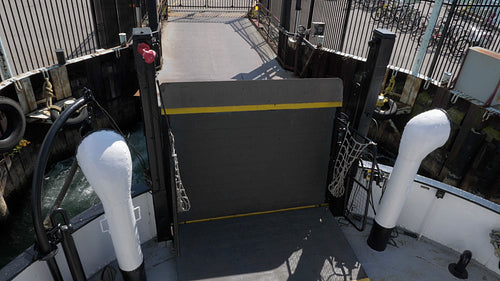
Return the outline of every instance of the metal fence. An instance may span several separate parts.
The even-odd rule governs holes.
[[[429,24],[429,18],[432,11],[435,7],[435,1],[381,0],[344,0],[336,1],[325,0],[317,2],[314,8],[313,17],[314,21],[324,21],[327,25],[325,43],[326,47],[360,57],[366,58],[369,50],[368,42],[374,29],[379,28],[384,28],[395,32],[397,36],[390,64],[395,67],[409,70],[413,69],[415,60],[421,46],[423,35]],[[435,26],[431,27],[432,33],[428,47],[422,59],[422,64],[418,72],[423,75],[438,81],[444,72],[450,72],[455,76],[468,47],[473,46],[480,46],[497,52],[500,51],[500,36],[499,25],[500,1],[496,4],[480,3],[461,3],[456,0],[452,2],[445,2],[440,9],[438,19]]]
[[[21,1],[15,0],[2,0],[0,6],[0,34],[12,75],[17,75],[38,68],[56,63],[55,49],[64,49],[68,59],[92,53],[97,48],[94,33],[94,25],[92,21],[91,4],[87,1],[70,0],[66,1],[48,0],[25,0]]]
[[[218,9],[249,9],[254,5],[255,1],[253,0],[168,0],[168,7],[176,10],[183,9],[201,8]]]
[[[397,36],[390,63],[393,67],[408,70],[413,70],[415,60],[420,49],[423,35],[429,24],[430,15],[435,7],[435,1],[426,0],[302,0],[301,6],[302,10],[297,13],[294,9],[297,0],[292,0],[291,31],[295,31],[294,22],[297,17],[297,25],[308,27],[311,21],[326,22],[325,38],[322,46],[366,59],[369,49],[368,42],[371,38],[373,30],[377,28],[384,28],[395,32]],[[454,0],[442,3],[437,21],[434,27],[430,27],[432,33],[428,47],[425,51],[418,73],[438,81],[444,72],[450,72],[457,76],[458,69],[468,47],[473,46],[481,46],[496,52],[500,52],[500,0]],[[263,0],[262,5],[269,5],[272,13],[279,18],[281,14],[281,0]]]
[[[257,3],[258,7],[258,10],[251,13],[252,17],[257,19],[257,22],[262,29],[261,29],[265,34],[265,39],[271,46],[275,50],[277,50],[279,37],[279,28],[280,22],[279,18],[275,16],[271,10],[273,8],[271,5],[271,1],[265,0]],[[279,12],[281,9],[281,1],[279,6],[275,4],[274,10]]]

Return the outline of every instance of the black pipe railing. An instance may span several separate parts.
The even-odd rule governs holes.
[[[47,261],[49,269],[54,280],[57,281],[62,281],[63,279],[56,261],[55,258],[57,247],[54,243],[50,241],[44,223],[44,217],[42,214],[42,207],[41,196],[43,187],[45,168],[47,165],[50,153],[50,149],[57,134],[69,118],[79,109],[93,100],[91,95],[88,90],[84,95],[84,96],[75,101],[75,103],[61,113],[60,117],[56,120],[49,130],[43,141],[35,167],[32,185],[32,215],[34,228],[36,236],[36,248],[39,254],[38,260],[42,260]]]

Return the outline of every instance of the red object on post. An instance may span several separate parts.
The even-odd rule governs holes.
[[[140,43],[137,48],[137,52],[141,55],[147,64],[150,64],[154,62],[156,57],[156,52],[153,50],[151,50],[150,46],[145,43]]]

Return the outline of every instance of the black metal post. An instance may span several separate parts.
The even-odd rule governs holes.
[[[72,227],[69,220],[67,214],[64,209],[58,208],[52,212],[51,217],[52,226],[55,226],[59,228],[57,235],[61,242],[64,253],[73,281],[86,281],[86,279],[82,264],[72,236]],[[55,216],[60,213],[63,218],[63,224],[56,224]]]
[[[290,29],[290,22],[291,16],[290,18],[292,0],[282,0],[282,7],[280,21],[280,25],[284,31],[289,31]],[[288,37],[281,29],[279,35],[278,52],[278,56],[285,65],[286,62],[286,51],[288,39]]]
[[[372,39],[369,43],[370,48],[366,64],[366,77],[369,84],[363,86],[363,93],[359,96],[361,103],[364,101],[363,110],[359,119],[357,129],[362,136],[367,136],[372,117],[372,113],[376,107],[376,103],[384,78],[395,41],[396,33],[383,29],[374,30]],[[358,118],[355,115],[354,118]]]
[[[152,31],[156,31],[158,28],[158,22],[157,7],[156,0],[148,0],[147,5],[148,17],[149,23],[149,27],[150,27]]]
[[[352,2],[352,0],[348,0],[346,14],[344,20],[342,29],[341,40],[337,49],[338,50],[342,52],[343,50],[343,46],[345,41],[348,23],[351,10]]]
[[[438,42],[434,56],[429,68],[428,75],[426,76],[431,77],[433,76],[431,76],[435,68],[437,61],[441,54],[442,49],[445,42],[449,40],[448,36],[448,32],[451,21],[455,13],[456,8],[458,0],[453,0],[452,5],[445,24],[441,38]]]
[[[65,53],[63,49],[56,49],[56,53],[57,61],[59,65],[63,65],[66,64],[66,60]]]
[[[94,0],[88,0],[90,4],[90,8],[92,17],[92,22],[94,26],[94,37],[96,41],[97,49],[102,48],[100,38],[97,21],[95,7]]]
[[[301,0],[296,0],[295,13],[295,19],[294,28],[294,32],[297,32],[297,30],[299,23],[300,18],[301,4]]]
[[[309,13],[308,18],[307,29],[311,29],[312,21],[314,10],[315,0],[310,0],[311,2],[310,1]],[[309,32],[306,36],[306,39],[309,40]]]
[[[155,63],[147,64],[144,59],[137,51],[138,44],[144,43],[152,48],[152,32],[150,28],[133,28],[133,47],[135,58],[135,63],[140,89],[143,116],[144,120],[146,141],[151,173],[153,199],[157,231],[157,236],[160,241],[171,239],[170,226],[176,213],[172,211],[173,206],[168,200],[170,184],[166,177],[169,170],[167,161],[165,161],[161,132],[161,117],[160,108],[158,104],[156,83],[155,78]]]

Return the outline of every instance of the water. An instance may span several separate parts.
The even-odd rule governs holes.
[[[0,232],[0,269],[21,253],[34,243],[34,232],[32,224],[31,207],[31,197],[26,195],[26,201],[21,203],[17,212],[13,212],[14,222],[10,225],[8,232],[3,229]],[[74,216],[94,205],[100,202],[92,187],[89,184],[80,169],[78,169],[69,188],[64,200],[62,202],[61,207],[65,209],[70,217]],[[44,215],[52,205],[63,185],[65,179],[69,172],[74,158],[69,158],[52,166],[45,176],[44,189],[42,193],[42,210]],[[129,132],[129,141],[136,149],[145,161],[147,166],[147,152],[142,124],[138,124]],[[144,182],[144,178],[143,169],[137,156],[131,151],[133,166],[132,185]]]

